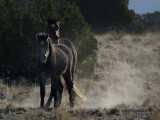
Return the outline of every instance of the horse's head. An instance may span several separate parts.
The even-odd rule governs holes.
[[[48,25],[47,23],[47,25],[46,32],[50,34],[49,35],[52,39],[54,44],[57,44],[58,43],[59,31],[59,20],[57,19],[52,18],[48,17],[47,20]]]
[[[50,40],[48,33],[39,33],[35,36],[38,38],[38,53],[39,59],[42,63],[46,63],[47,60],[49,55],[49,46],[50,42],[49,38]]]
[[[49,29],[53,30],[51,31],[55,31],[59,30],[59,20],[57,19],[52,18],[48,17],[47,20],[48,25]]]

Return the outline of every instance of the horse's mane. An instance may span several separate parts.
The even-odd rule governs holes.
[[[55,49],[53,45],[53,42],[49,36],[48,41],[49,39],[49,43],[50,57],[51,61],[55,64],[56,62],[56,58]]]

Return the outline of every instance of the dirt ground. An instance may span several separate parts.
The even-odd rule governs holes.
[[[156,108],[137,109],[122,109],[118,108],[106,109],[108,108],[102,109],[70,109],[62,108],[57,110],[53,109],[45,110],[38,108],[27,108],[19,107],[15,108],[10,105],[3,109],[0,109],[0,119],[11,120],[159,120],[160,116],[160,110],[159,110]]]

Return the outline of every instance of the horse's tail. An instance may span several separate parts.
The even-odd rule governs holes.
[[[73,82],[73,90],[77,96],[84,100],[87,100],[86,96],[81,93],[76,86],[75,82]]]

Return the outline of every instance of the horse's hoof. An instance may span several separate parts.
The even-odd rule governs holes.
[[[48,109],[50,107],[46,104],[44,108],[44,109]]]
[[[49,111],[53,110],[51,109],[53,108],[45,107],[44,110]]]
[[[55,106],[54,104],[55,111],[56,110],[58,109],[58,105]]]
[[[45,105],[44,109],[47,111],[51,111],[53,109],[51,108],[47,105]]]
[[[43,109],[44,109],[44,105],[40,105],[40,108]]]
[[[74,108],[74,103],[70,103],[70,107],[73,108]]]

